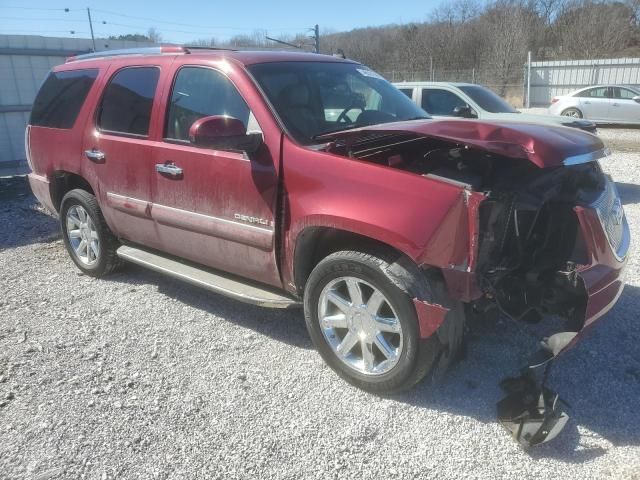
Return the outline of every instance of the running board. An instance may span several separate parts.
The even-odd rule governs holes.
[[[277,308],[292,308],[297,307],[301,304],[298,300],[262,287],[235,279],[223,273],[216,273],[204,267],[198,267],[183,263],[176,259],[153,252],[125,245],[118,248],[117,253],[120,258],[130,262],[187,282],[191,284],[238,300],[247,303],[264,307]]]

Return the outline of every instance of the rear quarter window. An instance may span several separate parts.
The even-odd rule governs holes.
[[[119,133],[142,136],[148,136],[153,101],[160,72],[158,67],[128,67],[118,71],[112,78],[104,92],[97,119],[97,125],[102,130]]]
[[[71,129],[98,74],[98,69],[86,69],[69,71],[51,72],[46,79],[39,91],[33,105],[29,122],[30,125],[64,129]]]

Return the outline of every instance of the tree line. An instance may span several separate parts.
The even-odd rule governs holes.
[[[399,72],[400,78],[408,72],[419,72],[421,77],[415,79],[459,80],[451,77],[456,72],[464,71],[467,78],[472,70],[476,81],[504,86],[522,83],[522,69],[530,50],[535,60],[586,59],[640,56],[640,0],[445,0],[428,14],[425,21],[354,29],[346,32],[322,31],[320,43],[321,53],[345,55],[389,76],[391,72]],[[214,38],[198,39],[189,43],[202,46],[258,48],[276,48],[280,45],[266,39],[267,31],[256,30],[251,35],[237,35],[225,41]],[[280,39],[308,50],[313,47],[307,33]],[[153,38],[159,39],[159,32],[153,29]]]

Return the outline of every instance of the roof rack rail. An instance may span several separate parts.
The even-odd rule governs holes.
[[[138,48],[122,49],[106,50],[88,53],[69,57],[66,59],[66,63],[74,61],[96,58],[131,55],[152,55],[165,54],[190,53],[187,49],[181,46],[175,45],[143,47]]]
[[[222,47],[208,46],[201,46],[183,45],[182,48],[187,51],[185,52],[187,53],[191,53],[188,51],[193,50],[204,50],[225,51],[238,51],[237,49],[231,48]]]

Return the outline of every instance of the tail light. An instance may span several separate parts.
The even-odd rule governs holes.
[[[31,157],[30,146],[30,133],[31,125],[27,125],[25,132],[24,144],[25,154],[28,166],[33,173],[34,169]]]
[[[551,100],[551,104],[553,104],[557,102],[558,100],[559,102],[559,97],[553,97]]]

